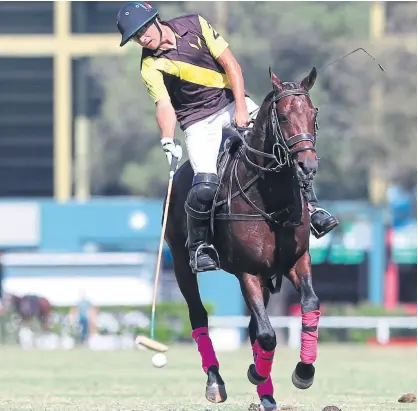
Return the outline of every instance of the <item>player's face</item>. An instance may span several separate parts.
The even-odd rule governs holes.
[[[150,22],[140,30],[137,33],[133,38],[133,40],[143,47],[155,50],[157,49],[160,43],[160,35],[159,31],[154,22]]]

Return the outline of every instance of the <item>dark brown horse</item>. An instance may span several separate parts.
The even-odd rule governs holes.
[[[293,385],[301,389],[309,388],[313,382],[318,337],[319,301],[313,290],[309,249],[310,225],[307,203],[300,191],[301,185],[310,184],[319,164],[315,149],[317,126],[317,113],[308,94],[316,79],[316,71],[314,67],[309,75],[300,83],[281,82],[274,74],[270,74],[273,90],[264,99],[252,129],[241,130],[242,135],[228,140],[218,163],[218,172],[221,182],[215,199],[212,215],[213,243],[218,251],[222,269],[238,278],[243,296],[251,313],[249,333],[253,349],[254,362],[248,368],[248,379],[256,385],[263,409],[276,410],[276,403],[273,397],[273,385],[270,376],[276,344],[276,337],[267,315],[266,308],[271,294],[279,291],[283,274],[292,282],[301,295],[302,327],[300,360],[292,376]],[[201,355],[203,369],[207,375],[206,398],[212,402],[224,402],[227,396],[224,383],[219,372],[219,366],[208,331],[208,317],[200,297],[197,279],[189,265],[189,254],[186,246],[187,234],[184,204],[192,182],[193,170],[187,161],[176,173],[174,177],[166,234],[166,240],[171,250],[177,282],[188,305],[193,337]]]
[[[11,294],[6,294],[5,299],[6,305],[5,303],[6,308],[20,316],[22,325],[24,324],[28,324],[34,320],[38,321],[44,331],[49,331],[49,321],[52,310],[51,303],[46,298],[31,294],[27,294],[21,297]]]

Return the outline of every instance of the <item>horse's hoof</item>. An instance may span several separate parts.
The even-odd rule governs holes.
[[[268,377],[263,377],[258,374],[255,367],[255,364],[251,364],[248,369],[247,374],[248,379],[252,384],[257,385],[263,384],[263,383],[267,381]]]
[[[221,376],[220,376],[218,367],[214,366],[210,366],[207,372],[208,377],[206,387],[206,391],[205,396],[207,400],[213,403],[221,403],[226,401],[227,395],[224,382]]]
[[[260,404],[251,403],[249,408],[248,411],[279,411],[279,409],[273,397],[269,395],[265,395],[260,398]]]
[[[306,364],[299,362],[296,367],[292,375],[292,382],[296,388],[301,389],[307,389],[313,384],[314,380],[315,367],[311,364]]]
[[[274,396],[269,395],[265,395],[260,398],[260,411],[279,411],[279,409],[277,406],[276,402],[273,397]]]
[[[219,385],[215,383],[211,385],[206,387],[206,391],[205,396],[208,401],[214,403],[221,403],[226,401],[227,397],[226,388],[225,390],[225,385]]]

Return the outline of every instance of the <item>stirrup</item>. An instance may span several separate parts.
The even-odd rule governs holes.
[[[212,244],[208,244],[202,243],[197,248],[194,255],[194,266],[190,260],[190,265],[193,272],[195,273],[199,272],[220,270],[220,262],[218,253],[216,249]],[[197,266],[197,262],[198,252],[202,250],[202,249],[211,250],[212,250],[215,255],[213,256],[208,253],[206,254],[215,262],[216,266],[217,267],[208,269],[205,267],[198,268]]]
[[[326,210],[322,208],[318,207],[315,207],[315,209],[312,213],[309,209],[310,219],[310,227],[315,237],[318,239],[324,236],[330,232],[334,228],[339,224],[338,220]],[[321,211],[327,215],[327,217],[332,217],[336,219],[337,224],[329,230],[328,231],[320,232],[313,226],[312,222],[312,218],[318,211]]]
[[[314,211],[311,212],[308,206],[308,210],[309,212],[311,217],[318,212],[321,211],[328,215],[329,217],[333,217],[332,216],[328,211],[324,209],[319,207],[315,207]]]

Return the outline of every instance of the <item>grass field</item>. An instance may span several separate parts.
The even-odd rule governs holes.
[[[93,352],[83,349],[68,351],[53,351],[23,350],[16,348],[1,348],[0,393],[0,410],[67,411],[90,411],[94,410],[129,411],[161,410],[166,411],[216,411],[248,410],[250,404],[257,401],[256,388],[247,381],[246,372],[251,358],[250,347],[234,352],[222,352],[218,355],[229,398],[224,404],[214,405],[206,401],[204,394],[206,378],[201,368],[199,354],[193,346],[171,348],[168,353],[168,363],[163,369],[157,369],[151,366],[151,352],[143,351]],[[310,389],[303,391],[295,389],[291,382],[291,374],[298,359],[298,351],[282,347],[277,348],[273,375],[275,386],[275,396],[283,411],[321,410],[328,405],[336,405],[344,411],[405,410],[416,410],[416,404],[401,404],[396,401],[403,394],[416,391],[416,351],[415,347],[395,348],[326,345],[320,346],[316,369],[316,380]]]

